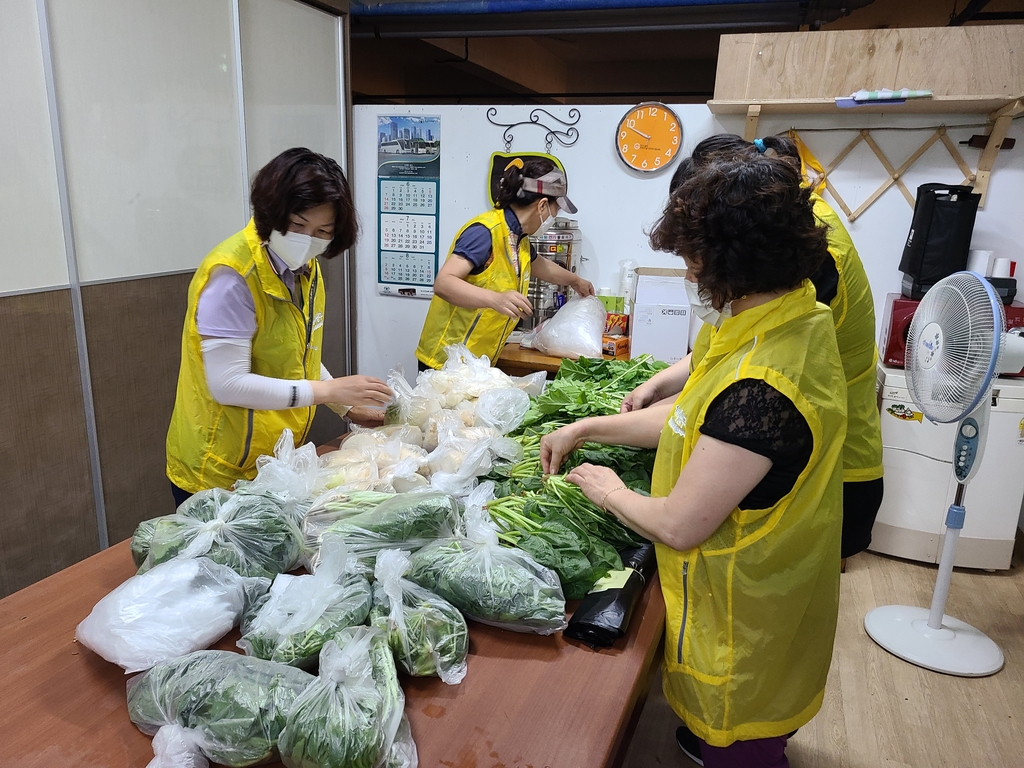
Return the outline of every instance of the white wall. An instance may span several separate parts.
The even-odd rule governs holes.
[[[382,375],[399,363],[408,373],[416,371],[414,352],[428,304],[427,300],[401,297],[383,297],[376,294],[376,116],[400,114],[440,114],[442,142],[439,240],[444,258],[456,232],[467,220],[490,208],[486,193],[491,152],[503,150],[502,130],[486,122],[486,106],[406,106],[356,105],[353,120],[354,166],[352,176],[362,231],[355,253],[357,268],[357,371],[368,375]],[[618,285],[618,260],[632,258],[646,266],[681,266],[680,258],[650,251],[643,230],[660,215],[674,165],[655,175],[641,175],[626,168],[615,154],[615,129],[627,109],[622,105],[580,106],[579,139],[571,148],[555,144],[551,150],[565,165],[569,182],[569,196],[579,209],[577,218],[583,237],[583,258],[578,271],[598,287]],[[682,105],[675,107],[683,125],[683,151],[688,154],[697,140],[718,130],[713,117],[704,105]],[[512,151],[544,152],[544,131],[539,128],[517,127]],[[497,119],[528,120],[530,106],[499,106]],[[553,114],[565,116],[570,107],[551,107]]]
[[[0,25],[0,180],[0,220],[4,234],[0,242],[0,294],[14,293],[66,286],[69,281],[58,195],[56,170],[45,86],[41,43],[34,0],[9,0],[3,4],[3,21]]]
[[[357,371],[379,376],[400,362],[408,374],[416,369],[414,351],[427,307],[426,300],[379,296],[376,292],[376,116],[387,114],[441,114],[442,128],[440,243],[447,248],[459,226],[487,208],[486,182],[491,152],[502,149],[501,130],[485,121],[486,106],[398,106],[356,105],[353,126],[354,155],[353,182],[363,232],[356,248],[357,278]],[[570,197],[577,204],[585,259],[579,270],[597,286],[616,286],[620,259],[634,258],[643,266],[680,266],[676,257],[651,251],[643,231],[660,215],[673,166],[658,175],[642,177],[626,168],[614,154],[614,129],[627,108],[616,106],[581,106],[580,139],[573,147],[552,149],[567,168]],[[879,324],[887,292],[899,292],[901,275],[897,268],[913,210],[894,185],[849,229],[871,279]],[[1024,150],[1019,149],[998,156],[986,206],[978,215],[973,245],[1019,260],[1024,268]],[[875,115],[845,115],[837,117],[800,116],[761,120],[760,135],[786,130],[794,124],[799,128],[904,127],[982,122],[983,116],[956,115],[891,118]],[[860,146],[841,166],[832,179],[853,210],[888,177],[867,146]],[[675,106],[683,123],[685,153],[704,137],[721,131],[742,132],[743,119],[724,116],[719,123],[704,105]],[[904,179],[911,191],[925,182],[959,183],[963,178],[941,143],[932,147]],[[901,165],[929,136],[928,130],[878,132],[874,136],[895,167]],[[825,165],[856,135],[853,131],[804,133],[805,141]],[[543,130],[518,128],[513,151],[543,151]],[[498,117],[526,119],[531,107],[498,106]],[[982,128],[950,129],[950,136],[958,143]],[[960,148],[967,162],[975,168],[980,150]],[[1024,140],[1024,125],[1017,122],[1009,135]],[[551,111],[561,116],[569,109],[555,106]]]

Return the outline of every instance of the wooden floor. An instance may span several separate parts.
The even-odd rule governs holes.
[[[1005,655],[1005,667],[993,677],[976,679],[958,678],[925,671],[893,657],[874,643],[864,632],[863,617],[871,608],[888,604],[929,606],[937,568],[867,553],[851,558],[841,582],[840,617],[824,704],[821,712],[790,741],[787,753],[793,768],[1024,768],[1024,539],[1018,538],[1012,569],[994,573],[955,570],[945,613],[977,626],[998,643]],[[654,683],[623,768],[647,768],[651,766],[693,766],[674,743],[674,729],[680,723],[665,701],[658,678]]]

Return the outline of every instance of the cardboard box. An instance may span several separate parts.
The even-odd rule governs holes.
[[[603,336],[603,355],[610,357],[616,357],[629,351],[630,347],[630,339],[626,336],[611,336],[607,334]]]
[[[688,305],[684,284],[685,278],[687,273],[686,269],[673,269],[646,267],[639,267],[636,271],[636,279],[633,293],[635,305]]]
[[[606,316],[606,320],[604,333],[610,335],[626,335],[628,331],[629,316],[622,313],[613,313],[609,312]]]
[[[690,346],[691,314],[689,304],[637,304],[634,308],[631,323],[631,357],[637,357],[643,354],[650,354],[657,360],[672,363],[678,362],[688,354]]]

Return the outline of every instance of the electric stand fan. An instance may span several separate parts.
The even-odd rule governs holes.
[[[979,469],[986,440],[993,378],[1000,373],[1018,371],[1024,366],[1024,338],[1007,334],[1003,306],[989,282],[974,272],[958,272],[936,283],[925,295],[916,312],[908,334],[906,366],[907,385],[913,401],[930,421],[940,423],[959,422],[953,453],[953,472],[958,483],[954,502],[947,511],[945,540],[930,610],[918,607],[892,605],[875,608],[864,619],[866,632],[879,645],[904,660],[930,670],[960,676],[986,676],[998,672],[1003,666],[1003,653],[992,640],[969,624],[944,614],[958,538],[965,519],[964,497],[967,486]]]

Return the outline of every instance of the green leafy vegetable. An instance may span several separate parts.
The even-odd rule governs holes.
[[[285,725],[286,716],[299,695],[315,678],[299,669],[224,651],[198,651],[157,665],[129,683],[128,709],[131,720],[145,733],[153,734],[164,725],[177,725],[198,731],[202,736],[202,751],[212,761],[227,766],[252,766],[275,759],[278,737]]]
[[[344,518],[330,525],[321,537],[331,534],[341,536],[350,552],[357,559],[360,570],[367,573],[372,572],[379,550],[391,548],[417,549],[438,538],[452,533],[458,527],[458,505],[450,495],[436,493],[396,494],[373,510]],[[318,566],[318,558],[313,558],[314,568]]]
[[[140,573],[177,556],[192,557],[205,556],[236,571],[241,575],[270,577],[294,568],[301,552],[301,534],[290,515],[271,499],[258,495],[236,494],[218,488],[199,492],[181,505],[175,514],[154,519],[152,536],[146,557],[140,569]],[[144,534],[139,536],[139,551],[143,545]]]
[[[564,598],[556,573],[540,565],[522,551],[460,538],[437,541],[412,555],[408,578],[452,603],[470,618],[510,629],[548,634],[558,631],[565,626],[565,609]]]
[[[375,570],[374,605],[371,614],[372,623],[383,628],[397,660],[408,674],[415,676],[440,676],[447,684],[456,684],[462,680],[466,672],[465,660],[468,650],[468,629],[461,613],[449,602],[403,577],[409,566],[409,554],[396,550],[384,550],[378,556]]]
[[[576,361],[563,360],[554,381],[549,383],[543,393],[534,400],[517,434],[521,434],[538,425],[552,420],[570,422],[590,416],[618,414],[623,398],[636,387],[668,365],[653,360],[648,354],[629,361],[582,358]]]

